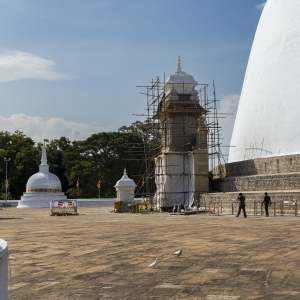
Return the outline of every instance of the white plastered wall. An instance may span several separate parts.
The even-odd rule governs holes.
[[[157,203],[158,207],[170,207],[174,204],[179,204],[191,206],[193,202],[194,198],[195,185],[194,166],[194,158],[193,154],[183,154],[167,153],[156,158],[155,177],[156,186],[157,190],[155,196]]]

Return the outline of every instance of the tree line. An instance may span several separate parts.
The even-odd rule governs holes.
[[[133,179],[137,185],[136,194],[144,190],[145,148],[149,143],[153,143],[153,138],[149,136],[146,123],[138,121],[129,126],[123,126],[116,132],[102,132],[92,135],[85,140],[81,141],[71,141],[65,137],[48,141],[47,139],[47,159],[49,166],[49,171],[54,174],[60,179],[62,186],[62,190],[67,194],[68,198],[99,198],[99,193],[98,183],[100,180],[100,194],[101,198],[116,197],[116,191],[114,187],[116,183],[122,176],[125,168],[129,177]],[[0,136],[0,199],[5,199],[6,195],[6,165],[7,163],[8,193],[8,199],[20,199],[26,189],[26,183],[31,176],[39,171],[39,166],[41,162],[41,149],[42,143],[36,143],[22,132],[18,131],[11,133],[1,131]],[[79,184],[78,189],[76,186],[77,180]],[[6,163],[4,159],[11,159]]]

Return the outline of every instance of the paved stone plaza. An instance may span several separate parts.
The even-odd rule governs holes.
[[[10,253],[11,281],[10,285],[12,299],[34,300],[39,299],[86,299],[90,300],[103,299],[178,299],[182,298],[211,300],[230,299],[300,299],[300,218],[291,216],[268,217],[254,216],[236,218],[232,215],[222,216],[211,216],[202,214],[186,216],[163,213],[145,214],[117,214],[107,213],[112,207],[79,207],[79,216],[49,216],[49,209],[27,209],[5,208],[0,211],[1,238],[7,240]],[[159,263],[155,269],[147,266],[159,257]],[[178,258],[171,253],[182,248],[184,253]]]

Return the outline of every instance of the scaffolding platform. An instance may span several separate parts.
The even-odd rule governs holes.
[[[145,165],[145,171],[141,174],[135,175],[140,178],[138,184],[138,189],[136,193],[139,197],[146,198],[150,208],[162,209],[166,211],[175,204],[183,204],[192,207],[193,202],[200,201],[201,194],[206,193],[210,190],[211,172],[218,165],[225,161],[220,147],[226,147],[221,143],[220,133],[222,129],[219,122],[219,118],[225,118],[230,113],[218,113],[218,108],[214,80],[212,87],[212,97],[209,96],[208,83],[197,83],[192,76],[182,71],[180,58],[179,56],[176,72],[167,79],[163,75],[163,81],[157,76],[149,85],[137,87],[145,89],[140,93],[146,96],[146,112],[139,115],[147,120],[143,123],[144,147],[136,146],[135,150],[137,154],[141,155]]]
[[[203,208],[199,208],[198,210],[188,210],[180,212],[176,212],[168,213],[171,215],[193,215],[201,213],[204,213],[209,212],[207,210]]]

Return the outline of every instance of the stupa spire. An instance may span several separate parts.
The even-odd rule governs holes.
[[[46,148],[45,146],[41,146],[42,150],[41,165],[47,165],[47,161]]]
[[[41,146],[42,152],[41,163],[39,167],[39,172],[44,173],[48,173],[49,171],[49,164],[48,166],[47,162],[46,147],[45,146]]]
[[[177,72],[178,73],[182,71],[181,64],[180,56],[178,56],[177,67],[176,73]]]

